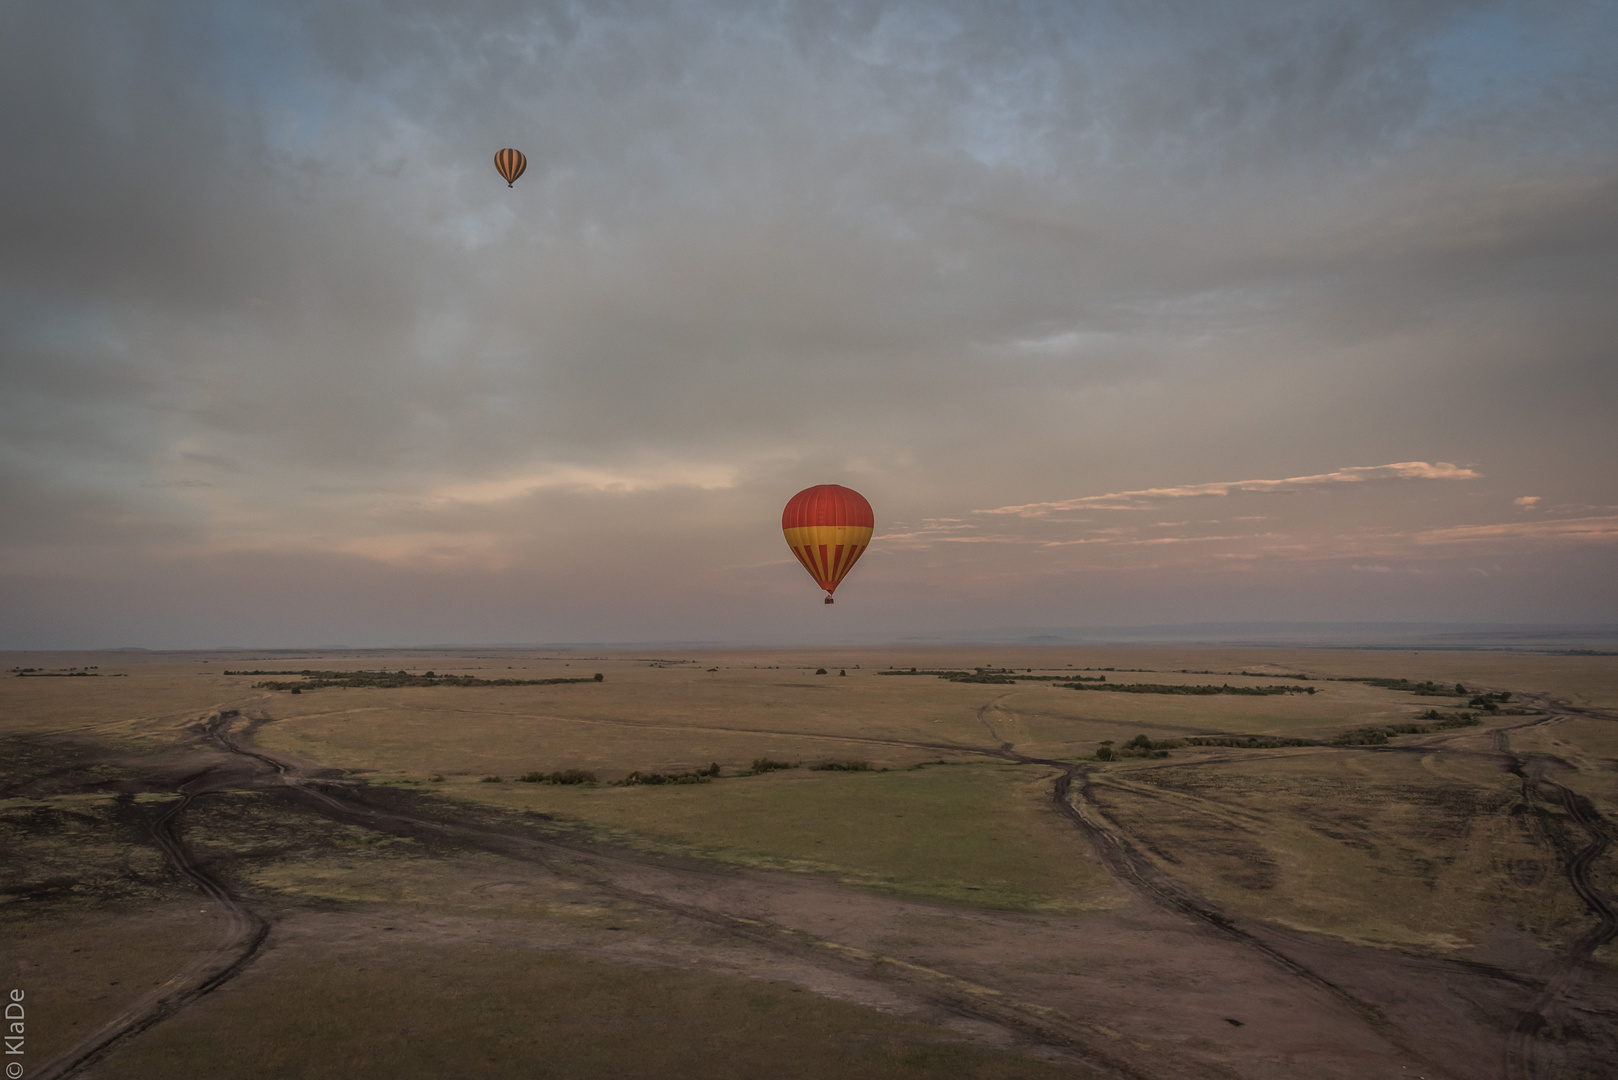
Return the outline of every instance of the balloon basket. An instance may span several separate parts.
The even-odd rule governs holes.
[[[824,600],[825,604],[829,605],[834,603],[833,597],[827,596]]]

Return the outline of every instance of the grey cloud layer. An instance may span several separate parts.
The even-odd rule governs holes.
[[[1346,461],[1460,461],[1487,477],[1421,506],[1390,493],[1340,505],[1402,531],[1504,525],[1525,491],[1555,505],[1612,503],[1613,284],[1618,281],[1618,88],[1609,68],[1618,19],[1603,3],[1540,7],[1471,3],[977,4],[232,4],[26,0],[0,13],[0,248],[0,447],[12,568],[66,579],[153,559],[340,558],[486,574],[554,559],[588,580],[616,581],[603,537],[654,511],[720,568],[768,560],[768,544],[748,537],[797,486],[823,479],[854,483],[896,521],[1213,483],[1221,476],[1318,477]],[[505,144],[529,154],[529,173],[508,192],[489,160]],[[746,601],[730,598],[699,615],[717,633]],[[1039,583],[1044,568],[1012,560],[992,572]]]

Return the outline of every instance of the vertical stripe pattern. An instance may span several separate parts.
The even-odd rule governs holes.
[[[498,171],[503,178],[507,179],[509,188],[514,185],[514,181],[522,175],[526,167],[526,158],[521,152],[514,149],[507,148],[499,150],[494,159]]]
[[[800,492],[787,504],[782,521],[783,533],[793,553],[818,584],[830,595],[869,545],[874,529],[874,514],[868,502],[858,492],[836,485],[820,485]]]

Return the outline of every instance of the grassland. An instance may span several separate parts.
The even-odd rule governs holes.
[[[974,1080],[1056,1080],[1085,1072],[946,1040],[937,1030],[815,995],[796,985],[718,977],[697,972],[647,968],[473,942],[441,943],[399,940],[392,949],[346,948],[324,957],[273,958],[230,991],[198,1006],[118,1058],[116,1076],[125,1080],[202,1075],[267,1080],[296,1076],[314,1080],[397,1080],[528,1076],[657,1078],[695,1076],[722,1078],[970,1078]],[[310,1045],[325,1051],[311,1059]]]
[[[1265,986],[1250,940],[1328,968],[1369,950],[1352,971],[1380,971],[1401,957],[1521,973],[1502,983],[1449,968],[1426,999],[1411,988],[1421,968],[1338,976],[1457,1054],[1498,1062],[1469,1026],[1546,1009],[1584,1033],[1540,1059],[1568,1069],[1618,1043],[1600,1009],[1518,999],[1593,931],[1591,908],[1570,883],[1569,867],[1592,842],[1588,823],[1618,819],[1618,667],[1608,658],[1378,652],[998,649],[625,655],[505,652],[350,655],[14,657],[16,666],[96,664],[94,678],[0,678],[0,923],[11,968],[54,996],[37,1048],[64,1047],[221,930],[219,907],[186,902],[205,877],[255,910],[285,951],[249,962],[242,976],[116,1051],[96,1075],[214,1074],[226,1046],[249,1048],[233,1075],[441,1075],[454,1053],[465,1076],[544,1068],[563,1075],[802,1075],[1031,1076],[1124,1061],[1140,1075],[1354,1075],[1433,1063],[1321,1018],[1337,1006],[1288,995],[1275,1008],[1318,1012],[1274,1024],[1260,1043],[1184,965]],[[1343,731],[1409,723],[1466,704],[1359,680],[1375,677],[1513,693],[1510,707],[1469,726],[1394,736],[1381,746],[1330,746]],[[1076,693],[1061,682],[1106,669],[1108,680],[1145,686],[1312,687],[1310,694]],[[947,1015],[973,1015],[1000,1034],[968,1045],[937,1028]],[[1162,759],[1097,760],[1140,735],[1175,747]],[[1162,1007],[1216,1026],[1169,1039],[1147,1018]],[[1210,735],[1322,743],[1249,749],[1174,742]],[[1589,889],[1611,898],[1618,885],[1611,854],[1587,859]],[[355,1027],[385,1032],[371,1073],[346,1040]],[[1247,939],[1172,922],[1204,905]],[[713,771],[683,785],[624,785],[632,773]],[[907,668],[986,672],[989,682],[880,674]],[[592,772],[593,784],[523,783],[520,775]],[[1171,884],[1178,907],[1162,903],[1140,875]],[[1581,993],[1618,995],[1581,967]],[[264,671],[320,673],[264,686]],[[1602,940],[1591,959],[1614,970],[1613,944]],[[863,762],[864,771],[815,771],[826,762]],[[373,1004],[385,986],[400,1028]],[[168,855],[157,824],[176,812]],[[755,774],[763,757],[798,766]],[[1043,677],[1002,683],[993,669]]]
[[[263,704],[278,718],[256,734],[260,745],[446,798],[543,813],[616,842],[751,865],[814,872],[906,895],[1031,910],[1077,910],[1118,901],[1088,845],[1048,805],[1049,768],[987,760],[1003,743],[1032,758],[1086,762],[1101,743],[1232,733],[1328,741],[1343,730],[1418,720],[1434,699],[1342,678],[1407,672],[1356,653],[1349,668],[1324,668],[1308,657],[1269,662],[1276,674],[1315,673],[1314,695],[1222,696],[1076,693],[1054,684],[978,685],[925,677],[882,677],[883,664],[741,663],[735,657],[673,667],[593,661],[609,673],[603,685],[398,693],[325,690]],[[1460,752],[1468,743],[1480,754],[1492,728],[1523,722],[1521,717],[1485,717],[1478,729],[1450,734],[1457,751],[1420,758],[1343,750],[1273,751],[1179,750],[1161,764],[1123,763],[1096,768],[1096,804],[1198,890],[1243,915],[1356,941],[1454,950],[1470,948],[1505,924],[1551,947],[1577,923],[1582,906],[1559,882],[1555,849],[1511,815],[1513,778],[1498,765]],[[755,757],[808,763],[854,757],[894,771],[853,774],[794,772],[736,778]],[[619,788],[609,783],[635,769],[690,770],[712,762],[728,774],[712,783],[668,788]],[[509,782],[530,770],[590,769],[605,782],[577,788]],[[1152,682],[1204,686],[1209,666],[1157,656]],[[1408,675],[1506,690],[1465,663],[1461,673],[1432,662]],[[1043,658],[1016,666],[1060,673],[1066,669]],[[1223,670],[1258,670],[1249,655]],[[1230,675],[1222,683],[1275,685]],[[811,674],[820,665],[847,676]]]
[[[1434,699],[1342,679],[1380,675],[1531,693],[1553,684],[1572,702],[1618,703],[1618,681],[1598,659],[1356,653],[1268,654],[1119,650],[1069,659],[1053,650],[1001,651],[965,665],[961,653],[602,655],[390,658],[387,668],[461,679],[528,681],[605,675],[604,681],[556,685],[323,687],[297,695],[255,688],[259,674],[223,675],[223,670],[291,670],[285,663],[132,666],[124,678],[23,681],[22,714],[90,733],[162,742],[212,694],[234,698],[272,720],[254,734],[266,749],[441,798],[544,814],[606,840],[749,865],[803,871],[914,896],[1033,910],[1076,910],[1116,902],[1116,894],[1085,843],[1048,806],[1049,769],[990,760],[1003,742],[1029,757],[1080,763],[1106,742],[1225,734],[1328,740],[1346,729],[1416,720]],[[1495,765],[1439,753],[1415,762],[1343,752],[1186,750],[1146,774],[1141,763],[1101,766],[1096,798],[1155,851],[1195,852],[1161,860],[1210,896],[1252,916],[1359,940],[1465,946],[1502,918],[1548,944],[1577,919],[1577,900],[1534,890],[1558,877],[1554,853],[1509,818],[1511,777]],[[884,669],[997,666],[1053,676],[1109,666],[1111,679],[1196,686],[1212,682],[1273,687],[1279,678],[1244,678],[1234,672],[1313,676],[1314,695],[1224,696],[1076,693],[1053,683],[961,684],[927,676],[883,677]],[[1568,721],[1518,740],[1578,732],[1594,757],[1577,778],[1592,798],[1611,806],[1614,751],[1604,721]],[[759,756],[801,763],[856,759],[890,771],[852,774],[793,772],[737,778]],[[713,783],[667,788],[611,787],[631,770],[697,770],[717,762],[725,774]],[[604,783],[576,788],[510,782],[531,770],[590,769]],[[1477,734],[1451,742],[1481,750],[1492,728],[1520,721],[1487,717]],[[1493,855],[1480,867],[1455,847],[1463,841]],[[175,710],[159,686],[172,688],[191,709]],[[1264,819],[1232,838],[1233,821]]]
[[[670,788],[462,782],[434,788],[437,793],[510,809],[539,811],[587,827],[606,840],[752,866],[821,873],[842,881],[913,897],[1034,911],[1074,911],[1121,902],[1121,897],[1080,836],[1048,809],[1052,769],[988,762],[922,766],[898,772],[817,772],[798,769]]]
[[[1577,897],[1559,885],[1558,867],[1536,834],[1537,823],[1517,812],[1520,785],[1507,773],[1474,759],[1438,754],[1358,754],[1309,750],[1271,753],[1262,760],[1113,772],[1093,785],[1090,796],[1167,867],[1222,905],[1276,923],[1374,945],[1400,945],[1442,951],[1467,949],[1506,925],[1549,945],[1580,929],[1585,913]]]
[[[4,935],[3,959],[7,989],[24,989],[27,1008],[27,1064],[42,1062],[65,1050],[101,1022],[160,984],[196,952],[210,947],[217,935],[217,927],[192,897],[136,906],[123,903],[50,907],[49,917],[31,917],[8,905],[0,916],[0,934]]]

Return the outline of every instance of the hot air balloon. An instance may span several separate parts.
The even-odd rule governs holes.
[[[508,181],[508,187],[512,187],[516,179],[522,175],[526,167],[526,158],[521,152],[514,149],[506,148],[500,150],[495,156],[494,160],[500,175]]]
[[[869,544],[874,528],[874,514],[868,501],[856,491],[839,485],[818,485],[801,491],[790,500],[783,513],[782,528],[789,547],[814,579],[827,593],[825,604],[833,603],[832,594]]]

